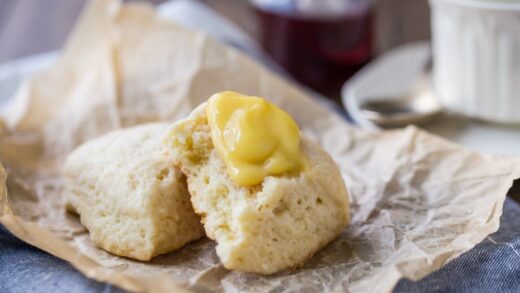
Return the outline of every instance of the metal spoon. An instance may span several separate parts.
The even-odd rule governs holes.
[[[360,106],[361,114],[368,120],[381,127],[388,128],[401,127],[410,124],[422,124],[430,121],[440,116],[442,112],[442,107],[433,93],[431,89],[431,80],[430,75],[432,64],[431,57],[425,66],[424,71],[407,93],[401,96],[378,98],[374,98],[366,99]]]

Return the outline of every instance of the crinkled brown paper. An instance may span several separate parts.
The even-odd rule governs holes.
[[[71,37],[59,61],[52,67],[34,76],[21,87],[14,102],[0,120],[0,158],[7,172],[0,171],[0,222],[21,239],[69,262],[88,277],[111,283],[132,291],[167,292],[184,288],[226,291],[317,291],[389,292],[400,278],[421,278],[472,247],[498,228],[504,197],[513,180],[520,177],[518,159],[483,156],[412,127],[397,131],[367,132],[349,126],[342,118],[326,109],[294,86],[274,75],[242,54],[213,40],[202,33],[189,31],[158,17],[150,7],[140,4],[121,5],[118,1],[99,0],[90,4]],[[176,252],[157,257],[149,262],[139,262],[111,255],[97,248],[90,242],[88,233],[79,223],[78,218],[65,212],[62,201],[60,167],[67,154],[80,143],[114,129],[151,121],[174,121],[184,117],[196,106],[215,92],[227,89],[267,97],[292,114],[303,130],[326,148],[340,167],[351,195],[352,223],[339,238],[321,251],[304,267],[296,271],[267,276],[228,271],[219,262],[214,250],[214,243],[206,239],[191,244]]]

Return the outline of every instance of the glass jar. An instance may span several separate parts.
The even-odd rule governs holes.
[[[344,82],[371,59],[373,55],[373,4],[371,0],[251,0],[259,19],[261,34],[261,41],[265,50],[296,79],[302,83],[324,93],[338,92]]]

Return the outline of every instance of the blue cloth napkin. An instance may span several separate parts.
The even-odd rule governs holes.
[[[25,243],[15,237],[0,224],[0,292],[8,293],[43,292],[65,293],[82,292],[124,292],[112,286],[97,282],[86,278],[68,263],[41,250]]]
[[[508,197],[504,204],[504,210],[498,231],[488,237],[474,248],[449,263],[439,270],[416,282],[401,280],[393,292],[520,292],[520,205]]]

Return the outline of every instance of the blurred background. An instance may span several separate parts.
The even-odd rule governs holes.
[[[221,14],[238,26],[259,42],[274,59],[281,64],[297,79],[317,90],[332,95],[338,95],[338,89],[346,79],[378,54],[404,43],[430,38],[429,9],[427,0],[382,0],[315,1],[255,0],[199,0],[204,4]],[[0,63],[10,60],[35,54],[60,49],[86,1],[82,0],[16,0],[0,0]],[[154,4],[162,4],[162,0],[148,0]],[[304,44],[313,44],[310,48]]]

